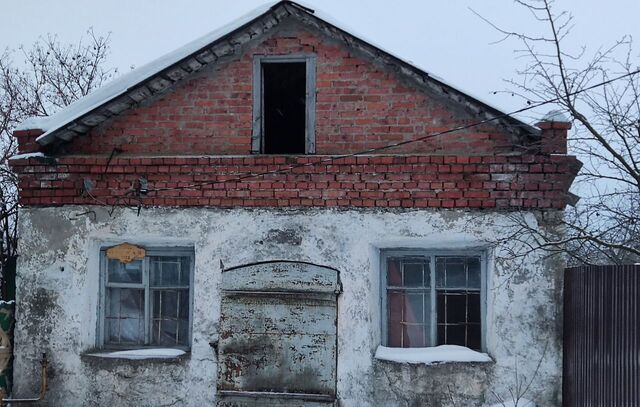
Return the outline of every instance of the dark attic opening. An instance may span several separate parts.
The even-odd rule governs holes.
[[[263,138],[264,154],[305,154],[306,100],[306,62],[294,62],[292,63],[263,63]]]

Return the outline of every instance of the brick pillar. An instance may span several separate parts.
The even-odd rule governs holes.
[[[41,129],[26,129],[22,130],[15,130],[12,135],[17,139],[18,145],[18,152],[21,154],[27,153],[36,152],[40,150],[40,145],[36,142],[36,138],[45,133],[45,131]]]
[[[572,126],[570,121],[566,118],[562,112],[555,110],[545,115],[540,122],[535,125],[542,130],[541,137],[541,152],[548,154],[567,154],[567,139],[568,131]]]

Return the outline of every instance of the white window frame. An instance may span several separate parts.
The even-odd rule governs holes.
[[[184,350],[190,350],[192,339],[194,291],[194,278],[195,260],[194,249],[191,247],[145,247],[145,257],[143,260],[143,275],[141,284],[131,283],[109,283],[109,286],[121,288],[144,288],[145,293],[144,298],[145,328],[145,343],[137,345],[128,344],[126,345],[110,344],[105,341],[105,333],[107,274],[107,264],[108,260],[106,254],[107,246],[100,249],[100,278],[98,324],[97,331],[97,348],[122,350],[129,349],[156,348],[172,348]],[[186,346],[178,345],[173,346],[161,345],[151,345],[151,327],[152,319],[151,310],[152,300],[150,292],[149,274],[150,266],[149,258],[154,256],[169,257],[190,257],[189,284],[189,319],[188,338]]]
[[[263,64],[284,63],[305,63],[306,68],[305,131],[305,150],[304,154],[315,154],[316,148],[315,132],[316,110],[316,55],[304,53],[302,54],[276,55],[254,55],[253,60],[253,77],[252,81],[253,113],[252,140],[251,154],[264,154],[264,122],[262,113],[264,108]]]
[[[480,300],[481,310],[480,316],[481,334],[481,351],[486,353],[486,334],[487,326],[486,321],[487,265],[487,256],[485,250],[474,248],[469,249],[444,250],[430,249],[386,249],[380,250],[380,287],[381,309],[381,344],[386,347],[388,343],[388,328],[387,289],[388,285],[387,280],[387,259],[394,257],[425,257],[429,258],[429,265],[431,273],[431,288],[430,343],[437,344],[437,309],[435,281],[436,271],[436,257],[479,257],[481,274]]]

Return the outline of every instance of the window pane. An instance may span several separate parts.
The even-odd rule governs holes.
[[[177,299],[178,295],[176,291],[172,291],[167,290],[159,293],[161,293],[161,303],[160,312],[163,317],[177,317],[178,305]]]
[[[458,345],[462,346],[466,346],[466,339],[465,341],[466,332],[465,325],[447,325],[446,330],[446,344]]]
[[[411,293],[406,295],[405,318],[405,322],[418,323],[424,323],[424,298],[422,293],[414,294],[416,293]]]
[[[463,293],[453,293],[449,292],[445,294],[438,293],[438,297],[444,296],[446,303],[446,313],[445,318],[447,323],[465,323],[466,321],[467,306],[466,301],[466,295]]]
[[[423,286],[423,272],[424,268],[422,263],[404,263],[403,272],[403,285],[407,287],[419,287]]]
[[[153,334],[152,343],[155,345],[164,345],[173,346],[177,344],[176,338],[177,326],[177,322],[174,320],[155,320],[153,327]]]
[[[140,344],[144,343],[144,290],[139,289],[109,288],[107,290],[105,323],[106,337],[109,343],[121,343]]]
[[[389,320],[388,325],[387,346],[392,347],[403,347],[402,340],[402,334],[403,326],[400,321],[393,321]]]
[[[180,279],[180,284],[184,286],[189,286],[190,284],[191,257],[180,257],[181,268]]]
[[[465,346],[474,349],[481,349],[480,298],[480,292],[471,292],[464,290],[437,291],[438,329],[438,344],[453,344]]]
[[[440,257],[436,259],[437,276],[436,274],[437,283],[437,287],[448,287],[455,288],[466,287],[466,271],[465,262],[463,258]]]
[[[481,289],[481,276],[480,259],[477,257],[438,257],[436,260],[436,282],[438,288],[464,288],[464,287],[477,289]]]
[[[189,330],[188,319],[179,319],[178,322],[178,344],[188,344],[188,332]]]
[[[150,278],[151,286],[155,287],[170,286],[189,286],[190,260],[188,257],[174,257],[154,256],[150,258]]]
[[[425,325],[404,325],[403,338],[403,347],[423,347],[427,346],[425,339]]]
[[[479,323],[481,322],[481,300],[480,293],[469,293],[467,298],[468,306],[468,322]]]
[[[190,310],[189,291],[187,290],[181,290],[179,293],[179,299],[178,304],[179,302],[178,318],[189,319]]]
[[[152,290],[153,306],[152,314],[153,318],[152,335],[152,344],[161,345],[184,345],[188,344],[189,299],[189,289],[174,290]]]
[[[473,324],[467,326],[467,347],[468,347],[474,350],[481,350],[481,324]]]
[[[418,347],[429,346],[430,328],[430,294],[428,290],[412,291],[400,290],[390,290],[387,297],[388,311],[388,330],[387,345],[393,347]]]
[[[390,291],[388,295],[388,311],[389,309],[388,317],[389,321],[400,322],[403,320],[404,295],[402,291]]]
[[[138,260],[125,264],[116,259],[108,259],[108,282],[115,283],[133,283],[142,284],[142,261]]]
[[[444,325],[438,325],[437,328],[437,343],[438,345],[447,344],[446,339],[446,326]]]
[[[387,284],[390,286],[398,286],[402,285],[402,280],[400,260],[393,258],[389,258],[387,261]]]
[[[474,258],[468,258],[468,280],[467,287],[471,288],[480,289],[481,287],[481,272],[480,259],[476,257]]]

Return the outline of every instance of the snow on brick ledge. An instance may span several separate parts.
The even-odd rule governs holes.
[[[152,349],[140,349],[123,351],[103,352],[90,354],[89,356],[93,356],[105,358],[115,358],[135,360],[148,359],[163,359],[179,357],[185,354],[185,351],[177,349],[161,348],[154,348]]]
[[[436,347],[416,348],[392,348],[381,346],[377,348],[375,356],[376,359],[402,363],[423,364],[435,364],[451,362],[491,362],[492,360],[487,354],[474,351],[466,347],[454,345],[441,345]]]

